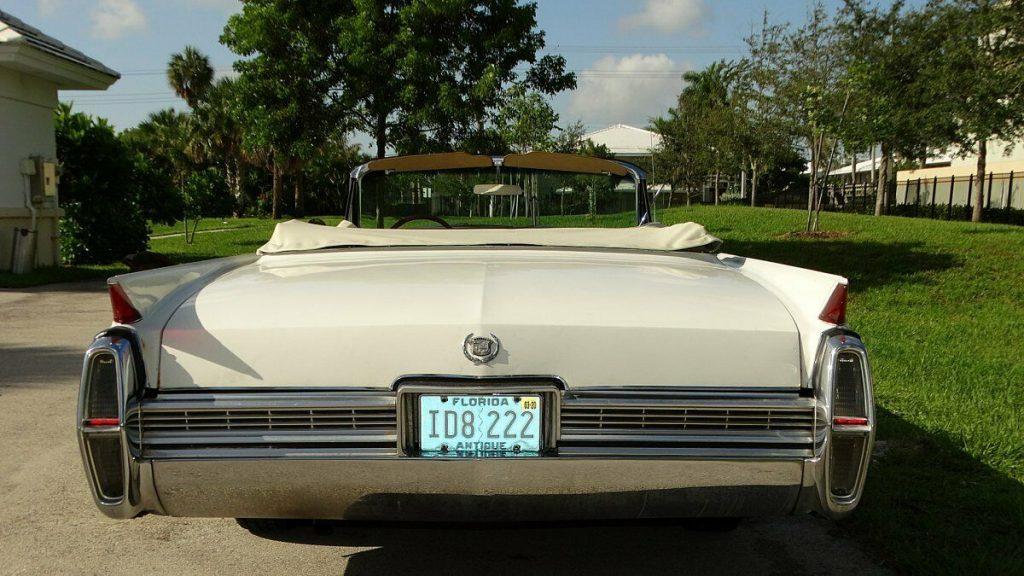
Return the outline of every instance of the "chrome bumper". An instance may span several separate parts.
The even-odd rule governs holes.
[[[153,462],[154,490],[165,514],[184,516],[236,517],[322,518],[355,520],[484,521],[692,517],[731,517],[786,514],[796,510],[804,469],[802,461],[762,461],[603,459],[551,457],[481,460],[447,460],[393,457],[380,459],[183,460]]]
[[[828,490],[830,444],[834,433],[865,433],[867,458],[875,424],[863,430],[832,430],[830,403],[816,398],[832,394],[829,382],[821,384],[813,396],[806,391],[619,389],[568,390],[553,378],[458,382],[448,379],[418,378],[396,384],[396,390],[264,390],[212,392],[137,393],[127,375],[117,383],[121,401],[120,425],[99,431],[79,430],[80,440],[92,434],[119,435],[124,450],[126,494],[122,499],[103,498],[92,481],[97,506],[111,518],[130,518],[146,512],[178,516],[312,518],[355,520],[452,520],[475,521],[757,516],[816,511],[835,518],[849,513],[859,502],[860,488],[854,498],[836,499]],[[463,393],[541,391],[547,398],[545,433],[550,443],[543,456],[511,458],[425,458],[417,455],[410,408],[417,392],[457,389]],[[116,338],[99,338],[89,354],[99,349],[113,351],[121,365],[131,368],[130,347]],[[85,470],[94,478],[84,439]],[[823,345],[823,356],[835,353],[836,346]],[[831,381],[830,370],[815,377]]]

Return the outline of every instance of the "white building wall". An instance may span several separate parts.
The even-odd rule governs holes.
[[[24,178],[21,174],[21,160],[35,156],[56,158],[56,148],[53,113],[58,101],[56,84],[6,68],[0,68],[0,270],[9,267],[13,228],[30,226],[30,212],[25,206]],[[51,265],[57,262],[57,222],[61,211],[52,208],[38,211],[37,265]]]

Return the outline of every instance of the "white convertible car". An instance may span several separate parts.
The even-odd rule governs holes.
[[[845,325],[846,281],[843,277],[717,252],[720,242],[697,224],[657,225],[642,170],[622,162],[545,152],[491,157],[454,153],[377,159],[353,170],[345,219],[337,228],[296,221],[282,223],[255,254],[117,276],[108,281],[115,323],[97,336],[85,357],[76,431],[96,506],[113,518],[130,518],[145,513],[207,517],[422,521],[683,518],[737,519],[748,516],[812,512],[838,518],[854,510],[861,496],[875,432],[871,376],[864,345]]]

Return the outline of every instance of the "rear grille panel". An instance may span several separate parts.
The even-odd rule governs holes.
[[[580,394],[566,395],[561,408],[561,432],[560,451],[574,448],[591,452],[595,449],[630,448],[645,450],[656,448],[698,449],[702,448],[737,449],[794,451],[806,456],[812,449],[816,435],[823,433],[815,415],[814,399],[800,398],[798,393],[783,392],[755,397],[731,397],[727,391],[714,397],[656,394]]]
[[[200,457],[376,455],[399,455],[396,396],[388,391],[246,391],[182,392],[164,393],[129,407],[124,426],[132,453],[151,458]],[[792,391],[750,394],[725,390],[688,392],[650,391],[621,388],[598,391],[574,391],[553,395],[549,401],[554,414],[553,445],[559,456],[647,455],[652,456],[713,455],[727,449],[732,455],[803,457],[812,453],[816,438],[824,435],[823,421],[815,416],[815,401]]]
[[[199,393],[166,395],[144,403],[127,414],[126,427],[131,444],[144,455],[165,456],[174,451],[242,449],[249,451],[286,450],[291,452],[345,450],[394,450],[396,443],[396,409],[393,395],[379,393],[295,391],[297,392]]]

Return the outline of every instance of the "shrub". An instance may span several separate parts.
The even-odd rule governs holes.
[[[210,167],[199,169],[189,173],[185,180],[184,189],[184,196],[185,210],[189,219],[197,219],[207,216],[218,217],[229,216],[232,212],[234,205],[234,201],[228,190],[224,174],[215,168]]]
[[[107,122],[81,113],[73,113],[69,105],[61,103],[56,112],[56,136],[58,157],[62,160],[63,169],[59,185],[59,197],[66,216],[61,221],[61,254],[64,261],[70,263],[109,263],[126,255],[146,249],[148,242],[148,227],[138,203],[133,176],[133,163],[123,145]]]

